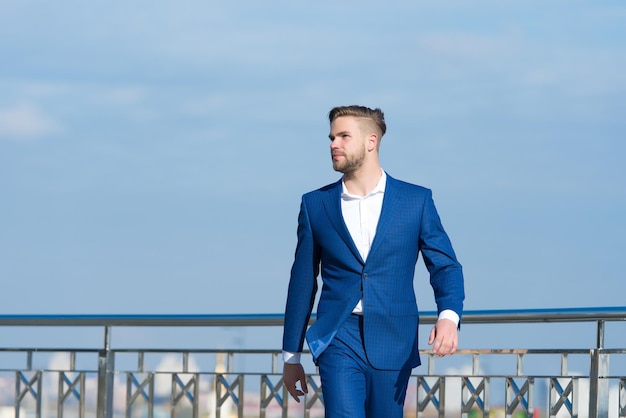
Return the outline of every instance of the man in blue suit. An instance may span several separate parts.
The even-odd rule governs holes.
[[[340,180],[303,196],[298,221],[298,240],[287,296],[283,341],[284,383],[296,402],[307,392],[306,379],[300,358],[305,338],[319,370],[327,418],[387,418],[402,417],[407,385],[411,370],[420,364],[418,349],[418,311],[413,284],[415,266],[420,252],[429,272],[439,316],[429,338],[435,354],[441,356],[454,354],[458,345],[458,330],[462,313],[464,290],[462,270],[435,208],[430,190],[394,179],[382,170],[379,161],[379,146],[386,129],[383,111],[360,106],[341,106],[330,110],[330,147],[333,169],[344,174]],[[317,291],[317,276],[321,273],[322,286],[316,321],[307,329]]]

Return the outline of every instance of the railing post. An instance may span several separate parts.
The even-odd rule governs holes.
[[[111,351],[110,338],[111,340],[111,331],[110,326],[105,326],[104,345],[104,349],[99,351],[98,358],[98,378],[97,409],[96,414],[97,418],[113,418],[113,372],[115,368],[114,361],[114,355]]]
[[[604,338],[605,320],[597,320],[597,348],[591,351],[590,368],[589,379],[590,383],[589,400],[589,417],[594,418],[608,418],[609,394],[609,381],[604,377],[608,375],[609,371],[609,359],[608,355],[604,353]]]

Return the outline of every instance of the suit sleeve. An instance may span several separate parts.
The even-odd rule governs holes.
[[[430,274],[430,282],[434,292],[438,313],[449,308],[458,314],[460,319],[462,315],[464,295],[464,280],[461,265],[458,261],[448,236],[443,227],[432,198],[432,193],[429,189],[423,208],[419,246],[423,256],[425,264]]]
[[[283,339],[283,350],[290,352],[302,352],[305,334],[310,318],[317,290],[317,276],[319,272],[320,256],[320,251],[314,239],[306,204],[303,198],[300,209],[297,233],[298,240],[289,283],[285,313]]]

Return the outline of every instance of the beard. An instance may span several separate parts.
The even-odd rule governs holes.
[[[365,149],[361,149],[351,154],[347,153],[343,153],[341,154],[344,158],[338,161],[333,159],[333,169],[338,172],[345,174],[354,172],[362,166],[364,162],[366,154]]]

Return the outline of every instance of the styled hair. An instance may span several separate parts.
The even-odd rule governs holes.
[[[350,116],[358,118],[370,119],[379,128],[381,139],[386,131],[386,124],[384,118],[384,114],[380,108],[373,109],[363,106],[352,105],[348,106],[341,106],[335,107],[330,111],[328,116],[331,124],[338,117]]]

